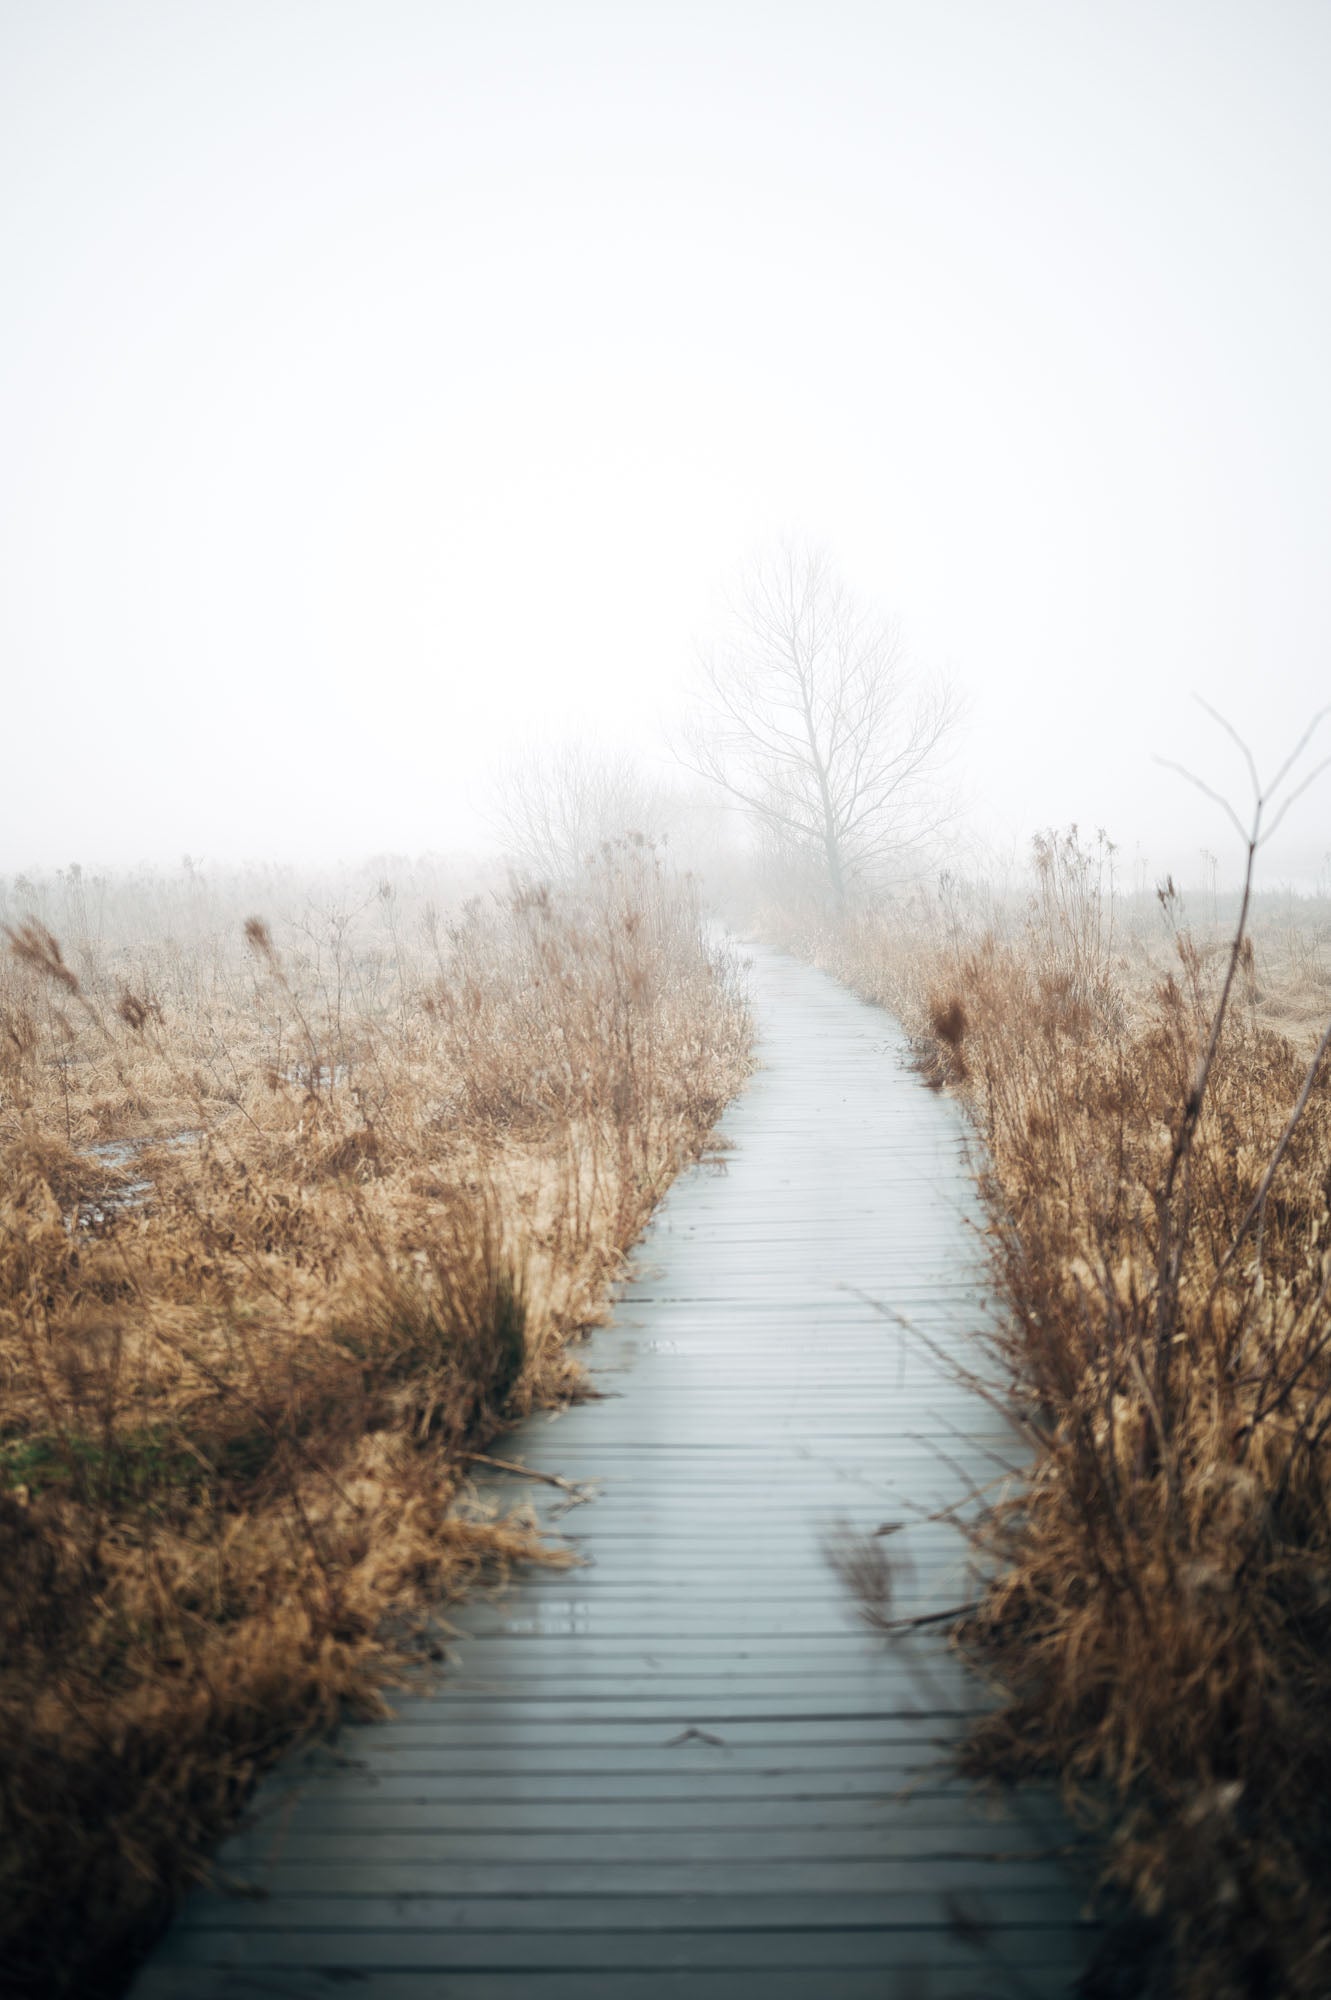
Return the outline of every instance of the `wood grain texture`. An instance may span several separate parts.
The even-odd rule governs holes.
[[[368,2000],[735,2000],[751,1994],[1043,2000],[1070,1991],[1089,1951],[1080,1856],[1054,1801],[1035,1790],[1002,1808],[957,1783],[946,1753],[987,1695],[932,1629],[890,1642],[870,1630],[828,1555],[850,1533],[889,1561],[892,1615],[918,1616],[963,1601],[975,1584],[955,1528],[924,1518],[1011,1477],[1018,1443],[946,1362],[973,1362],[985,1312],[982,1234],[958,1111],[919,1084],[893,1023],[796,962],[760,953],[752,966],[763,1066],[722,1125],[723,1146],[670,1190],[609,1325],[587,1350],[597,1398],[507,1437],[502,1456],[588,1485],[586,1500],[502,1473],[485,1474],[486,1493],[528,1502],[577,1549],[579,1568],[520,1577],[504,1595],[465,1606],[446,1635],[449,1668],[439,1690],[400,1701],[390,1722],[348,1729],[279,1769],[137,1980],[135,2000],[358,1993]]]

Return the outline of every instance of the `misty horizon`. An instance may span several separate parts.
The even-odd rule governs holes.
[[[495,771],[530,744],[591,739],[669,772],[664,755],[735,568],[785,534],[823,542],[860,596],[893,620],[914,669],[953,680],[969,706],[954,762],[974,835],[996,852],[1020,851],[1040,826],[1102,827],[1152,874],[1237,865],[1218,814],[1152,761],[1169,757],[1242,795],[1242,765],[1190,703],[1194,689],[1223,710],[1269,771],[1327,696],[1331,294],[1321,249],[1331,177],[1331,22],[1317,6],[990,7],[672,10],[494,8],[482,16],[402,1],[383,9],[6,8],[0,28],[0,244],[12,307],[0,332],[7,772],[0,863],[7,871],[283,855],[300,862],[486,847]],[[1314,885],[1331,849],[1331,812],[1314,792],[1263,859],[1264,880]]]

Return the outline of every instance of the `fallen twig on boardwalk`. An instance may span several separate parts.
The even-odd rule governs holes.
[[[885,1632],[902,1631],[940,1624],[972,1614],[979,1609],[980,1600],[977,1599],[939,1611],[886,1621],[879,1618],[867,1609],[865,1614],[878,1630]]]
[[[577,1482],[532,1468],[520,1462],[504,1460],[487,1454],[470,1452],[463,1455],[468,1463],[482,1465],[492,1469],[524,1477],[553,1486],[573,1496],[575,1500],[582,1502],[594,1497],[598,1489],[596,1482]]]

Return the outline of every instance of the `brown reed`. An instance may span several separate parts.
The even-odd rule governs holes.
[[[378,1702],[414,1662],[408,1619],[528,1558],[558,1560],[524,1518],[488,1519],[467,1496],[467,1458],[523,1411],[578,1392],[577,1338],[605,1312],[608,1286],[668,1180],[696,1154],[748,1067],[748,1014],[730,963],[706,944],[694,890],[635,841],[618,844],[557,892],[523,887],[474,899],[451,918],[391,883],[307,902],[280,884],[289,915],[258,917],[199,885],[119,884],[79,884],[66,941],[32,907],[15,911],[0,979],[0,1955],[6,1993],[110,1995],[265,1765],[299,1733]]]

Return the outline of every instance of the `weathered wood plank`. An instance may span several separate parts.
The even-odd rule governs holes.
[[[1070,1993],[1085,1950],[1076,1942],[1066,1960],[1034,1970],[990,1951],[958,1948],[957,1956],[946,1958],[941,1947],[928,1959],[822,1972],[816,1967],[723,1969],[694,1966],[650,1972],[616,1968],[604,1971],[453,1971],[447,1964],[413,1972],[386,1971],[346,1958],[335,1968],[197,1966],[186,1969],[162,1963],[148,1969],[136,1989],[136,2000],[308,2000],[323,2000],[351,1985],[357,2000],[808,2000],[812,1991],[841,2000],[1009,2000],[1052,2000]]]
[[[452,1865],[445,1871],[439,1863],[378,1858],[375,1842],[364,1842],[364,1859],[350,1863],[288,1859],[228,1867],[222,1878],[237,1889],[236,1923],[243,1926],[247,1901],[260,1895],[271,1903],[290,1895],[383,1896],[448,1893],[462,1898],[540,1894],[577,1899],[615,1894],[652,1896],[764,1894],[768,1895],[912,1892],[954,1892],[962,1898],[979,1894],[999,1903],[1012,1888],[1066,1894],[1067,1869],[1044,1854],[990,1858],[991,1850],[964,1856],[762,1859],[730,1858],[722,1868],[713,1860],[676,1861],[620,1859],[611,1870],[604,1862],[490,1861]]]
[[[704,1861],[730,1865],[738,1849],[746,1864],[863,1861],[882,1858],[920,1865],[929,1860],[1020,1855],[1034,1846],[1049,1847],[1023,1828],[963,1819],[941,1829],[918,1828],[908,1816],[883,1825],[866,1816],[859,1827],[826,1824],[819,1804],[813,1802],[806,1817],[791,1825],[770,1825],[751,1809],[743,1840],[702,1814],[705,1824],[673,1828],[639,1824],[632,1841],[632,1860],[625,1859],[625,1829],[546,1832],[525,1824],[499,1831],[475,1830],[401,1832],[381,1825],[325,1833],[305,1822],[291,1827],[275,1824],[238,1836],[228,1847],[228,1859],[238,1868],[274,1861],[352,1866],[368,1848],[380,1863],[467,1871],[472,1877],[483,1864],[573,1868],[583,1863],[611,1870],[635,1867],[693,1866]]]
[[[934,1927],[877,1926],[863,1929],[801,1929],[602,1932],[475,1930],[459,1936],[397,1922],[361,1933],[365,1964],[378,1969],[526,1971],[606,1970],[806,1968],[813,1973],[881,1966],[885,1950],[894,1952],[900,1967],[973,1964],[975,1955]],[[211,1965],[224,1952],[236,1966],[341,1968],[345,1963],[346,1933],[314,1928],[271,1935],[240,1929],[214,1933],[183,1932],[172,1954],[180,1968]],[[1005,1945],[1020,1952],[1023,1969],[1071,1962],[1066,1937],[1045,1928],[1006,1932]]]
[[[931,1886],[870,1894],[597,1896],[564,1898],[538,1893],[516,1897],[454,1897],[443,1895],[312,1895],[256,1900],[244,1912],[245,1929],[345,1932],[401,1927],[449,1932],[580,1932],[595,1936],[625,1931],[664,1932],[753,1931],[775,1935],[791,1929],[814,1932],[898,1929],[953,1929],[964,1920],[991,1932],[1086,1928],[1075,1888],[1070,1883],[1061,1896],[1044,1884],[1034,1890],[1007,1885],[1000,1905],[975,1899],[957,1899]],[[191,1930],[235,1931],[238,1922],[236,1898],[201,1890],[191,1907]],[[172,1942],[186,1934],[183,1927],[172,1935]]]

